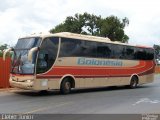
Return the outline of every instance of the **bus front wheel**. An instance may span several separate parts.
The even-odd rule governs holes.
[[[62,82],[61,84],[60,91],[62,94],[69,94],[71,91],[71,81],[67,78],[65,78]]]
[[[131,79],[129,87],[132,89],[136,88],[138,84],[138,78],[135,76],[134,75]]]

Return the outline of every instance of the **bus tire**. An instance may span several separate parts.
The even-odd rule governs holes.
[[[71,82],[69,78],[64,78],[64,79],[61,84],[60,91],[62,94],[69,94],[71,91]]]
[[[138,82],[138,77],[137,76],[133,76],[130,81],[129,89],[130,87],[132,89],[137,88]]]

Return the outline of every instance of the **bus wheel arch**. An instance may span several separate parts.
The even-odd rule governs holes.
[[[139,76],[137,74],[133,74],[130,78],[129,88],[133,89],[137,87],[139,83]]]
[[[71,92],[71,88],[75,88],[75,78],[73,76],[69,75],[64,75],[66,76],[62,77],[60,84],[60,92],[63,94],[69,94]]]

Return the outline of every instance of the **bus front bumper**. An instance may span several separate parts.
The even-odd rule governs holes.
[[[34,82],[29,80],[27,81],[22,81],[24,82],[18,81],[14,81],[11,77],[9,81],[10,82],[10,86],[13,87],[24,89],[33,90],[33,88]]]

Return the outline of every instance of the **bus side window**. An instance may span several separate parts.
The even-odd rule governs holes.
[[[111,54],[111,49],[109,44],[103,43],[97,43],[97,57],[100,58],[110,58]]]

